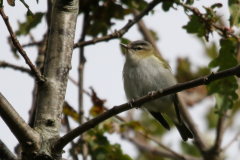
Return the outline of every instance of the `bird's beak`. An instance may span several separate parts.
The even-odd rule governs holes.
[[[121,43],[119,44],[126,49],[129,49],[128,45]]]

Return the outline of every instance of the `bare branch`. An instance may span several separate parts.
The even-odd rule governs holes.
[[[56,149],[61,149],[68,143],[72,140],[86,131],[94,127],[103,121],[115,115],[133,108],[139,107],[143,105],[145,103],[161,97],[165,96],[185,90],[191,88],[202,85],[207,85],[216,80],[230,76],[237,75],[239,75],[240,71],[240,64],[239,66],[229,69],[215,73],[214,72],[207,76],[198,79],[183,83],[180,83],[168,88],[164,89],[160,89],[159,91],[153,92],[152,96],[147,95],[140,98],[136,99],[132,105],[132,106],[128,103],[123,104],[118,106],[115,106],[107,111],[76,128],[59,139],[55,145]],[[195,129],[194,124],[190,124],[188,123],[191,129]],[[197,137],[198,139],[198,135],[195,135],[195,141]],[[206,146],[202,146],[204,147],[203,150]],[[195,131],[192,132],[195,133]]]
[[[25,73],[30,74],[28,75],[33,76],[33,72],[29,69],[24,67],[22,67],[12,64],[8,63],[4,61],[0,61],[0,67],[5,68],[11,68],[15,70],[18,70]]]
[[[237,141],[237,140],[240,135],[240,130],[239,130],[234,138],[224,147],[223,147],[222,151],[224,152],[225,151],[236,141]]]
[[[0,159],[5,160],[16,160],[17,158],[8,148],[0,139]]]
[[[38,46],[42,43],[40,42],[31,42],[27,44],[23,44],[22,46],[23,48],[26,47],[34,46],[37,45]]]
[[[32,129],[22,118],[14,109],[0,92],[0,115],[5,122],[8,126],[12,132],[18,140],[22,147],[24,147],[23,150],[29,150],[30,146],[32,148],[39,149],[41,144],[40,143],[41,139],[39,133]]]
[[[44,76],[42,75],[41,74],[32,63],[26,53],[23,49],[16,36],[13,31],[11,26],[8,20],[8,18],[5,14],[3,8],[0,8],[0,13],[6,25],[11,36],[12,42],[13,40],[13,45],[16,47],[19,52],[23,57],[24,58],[26,63],[28,64],[36,78],[39,83],[43,83],[45,80]]]
[[[129,20],[127,24],[121,29],[118,32],[116,29],[114,33],[113,33],[100,38],[95,38],[92,40],[81,42],[74,44],[74,48],[75,48],[83,46],[90,45],[94,44],[98,42],[108,41],[112,39],[116,39],[121,37],[136,23],[144,16],[148,14],[148,12],[152,10],[155,6],[161,2],[161,0],[152,0],[154,1],[150,2],[148,6],[137,16],[132,20]]]
[[[135,138],[131,138],[126,136],[123,137],[127,139],[136,145],[141,151],[150,153],[154,155],[164,157],[176,159],[185,160],[202,160],[202,158],[198,158],[186,155],[179,155],[181,154],[176,155],[171,153],[167,151],[159,150],[161,149],[151,147],[150,145],[146,145],[144,142],[144,144],[139,141],[139,140]]]
[[[221,117],[219,117],[218,122],[217,129],[217,133],[215,134],[217,134],[215,142],[215,146],[214,144],[212,151],[215,153],[219,154],[221,150],[221,145],[224,132],[225,132],[227,120],[230,114],[230,110],[229,110]]]

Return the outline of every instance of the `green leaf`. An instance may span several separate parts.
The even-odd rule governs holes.
[[[121,43],[125,44],[129,44],[131,41],[125,38],[121,38]],[[120,46],[121,50],[121,51],[124,55],[126,50],[124,49],[126,48],[124,48]]]
[[[26,16],[27,18],[26,22],[22,23],[19,23],[19,28],[16,32],[16,35],[27,35],[30,31],[30,30],[34,28],[41,22],[42,18],[43,17],[45,13],[44,13],[39,12],[35,14],[35,18],[34,18],[30,16]],[[29,14],[31,14],[30,12]]]
[[[234,26],[239,27],[240,27],[240,12],[239,14],[240,10],[240,0],[229,0],[228,2],[230,14],[231,14],[230,17],[230,26],[236,25]]]
[[[121,147],[119,144],[110,144],[110,143],[104,134],[104,133],[101,129],[100,131],[97,125],[95,128],[88,131],[87,131],[89,147],[89,153],[91,156],[92,160],[113,160],[117,159],[126,160],[131,160],[131,158],[127,155],[122,152]]]
[[[169,1],[163,1],[162,4],[162,8],[165,12],[169,11],[170,8],[173,7],[173,2]]]
[[[211,6],[212,9],[217,8],[221,8],[222,6],[222,4],[220,3],[216,3]]]
[[[188,5],[192,5],[194,2],[194,0],[187,0],[186,3]]]
[[[216,105],[217,111],[215,112],[221,116],[222,116],[227,109],[231,109],[233,105],[233,101],[238,99],[238,95],[236,94],[236,90],[238,87],[238,85],[236,80],[237,79],[233,76],[225,78],[213,82],[208,85],[207,88],[208,94],[214,94],[216,99]],[[235,56],[236,48],[236,43],[235,39],[231,38],[227,39],[221,39],[220,41],[220,45],[221,47],[219,52],[219,56],[211,61],[209,65],[209,68],[213,68],[218,67],[218,71],[220,71],[228,69],[234,67],[238,65],[238,63]]]
[[[202,37],[204,35],[204,31],[205,23],[201,23],[199,17],[195,15],[191,15],[190,17],[189,15],[190,20],[186,26],[183,26],[183,28],[187,30],[188,33],[192,33],[193,34],[195,33],[199,36],[197,37]]]
[[[148,3],[146,1],[142,0],[121,0],[122,3],[126,5],[129,9],[138,9],[136,10],[141,11],[147,7]]]
[[[159,39],[157,34],[154,30],[150,29],[149,30],[149,31],[155,41],[158,41]]]
[[[218,117],[215,113],[215,110],[217,109],[211,108],[210,109],[207,114],[206,117],[206,118],[208,121],[207,120],[208,124],[208,128],[210,129],[212,129],[216,128],[218,121]]]
[[[3,0],[0,0],[0,6],[2,9],[3,4]]]
[[[181,144],[181,148],[184,154],[185,153],[193,156],[200,157],[201,157],[201,155],[199,151],[196,146],[182,141]]]

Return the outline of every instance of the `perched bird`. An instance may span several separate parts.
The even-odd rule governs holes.
[[[158,54],[150,43],[142,40],[131,42],[129,45],[123,44],[120,45],[126,49],[126,61],[124,65],[123,71],[123,75],[124,87],[126,96],[130,101],[133,99],[138,98],[145,95],[150,94],[154,91],[170,87],[177,83],[171,71],[169,64]],[[169,125],[162,115],[163,114],[167,115],[170,118],[177,128],[183,140],[186,141],[190,138],[193,138],[193,134],[182,120],[180,115],[179,108],[178,98],[176,94],[173,94],[145,103],[142,107],[150,113],[165,129],[170,130],[170,126]]]

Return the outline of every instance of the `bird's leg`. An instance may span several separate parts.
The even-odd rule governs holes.
[[[134,101],[134,100],[133,98],[132,100],[128,102],[128,105],[130,105],[132,109]]]
[[[152,99],[153,97],[153,95],[154,91],[150,91],[152,92],[148,92],[148,97],[149,95]]]

